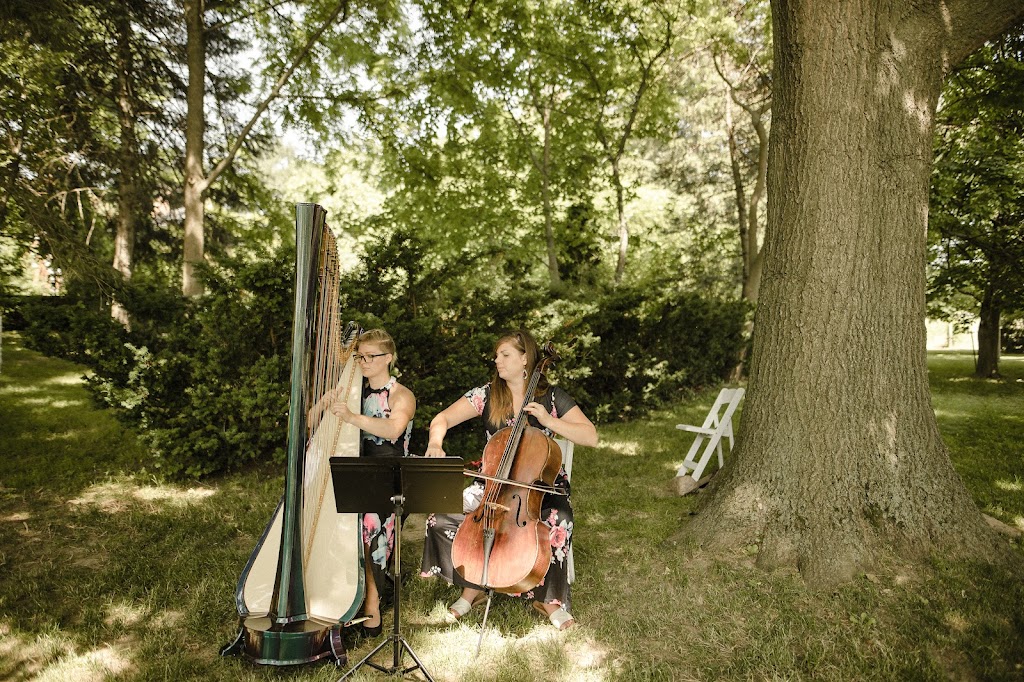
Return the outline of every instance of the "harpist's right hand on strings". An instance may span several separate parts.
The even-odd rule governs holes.
[[[428,445],[428,446],[425,452],[425,457],[444,457],[447,455],[440,445]]]

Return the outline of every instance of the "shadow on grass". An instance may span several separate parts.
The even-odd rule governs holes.
[[[849,680],[1022,679],[1024,578],[1019,570],[995,570],[983,563],[890,566],[826,594],[811,592],[793,572],[766,572],[753,567],[757,539],[731,557],[707,557],[699,547],[672,546],[667,540],[688,524],[700,494],[680,499],[671,493],[672,471],[691,442],[675,423],[701,423],[714,398],[715,390],[641,422],[601,426],[602,447],[577,449],[574,470],[576,582],[573,609],[580,626],[559,634],[520,600],[497,598],[479,659],[473,657],[483,610],[477,609],[461,623],[450,622],[444,614],[459,592],[442,581],[418,578],[424,520],[411,515],[403,535],[403,630],[437,680],[651,680],[800,679]],[[305,668],[287,673],[217,656],[218,649],[235,634],[234,586],[281,493],[283,476],[264,468],[195,485],[162,485],[132,473],[140,455],[127,431],[89,431],[106,413],[89,409],[78,440],[70,425],[46,426],[69,437],[45,441],[46,450],[0,466],[0,677],[29,680],[99,679],[138,680],[336,680],[342,672],[329,667]],[[1015,501],[1021,497],[1019,481],[984,457],[1010,459],[992,432],[1006,430],[999,420],[952,438],[953,420],[939,424],[975,500],[996,489]],[[11,351],[5,346],[4,374],[0,380],[0,410],[23,415],[22,425],[41,428],[15,389],[27,382],[58,390],[85,390],[68,380],[73,368],[22,374],[20,381],[7,381]],[[936,406],[965,382],[941,382],[935,391]],[[356,642],[350,655],[355,662],[380,641]],[[355,680],[381,680],[378,672],[361,671]],[[62,419],[82,407],[69,405],[59,410]],[[993,398],[1017,400],[1013,391]],[[5,434],[0,447],[7,447],[14,435]],[[990,472],[974,480],[969,472]]]

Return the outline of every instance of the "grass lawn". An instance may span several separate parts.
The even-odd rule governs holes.
[[[927,566],[887,566],[829,593],[811,592],[793,572],[765,572],[753,567],[753,549],[730,557],[709,557],[668,540],[689,520],[699,499],[672,495],[671,478],[690,441],[673,424],[701,423],[717,391],[711,391],[648,419],[602,427],[600,448],[577,448],[573,475],[577,530],[574,612],[581,626],[558,634],[522,602],[498,597],[491,613],[480,659],[473,657],[482,609],[453,624],[444,614],[457,591],[441,581],[418,578],[423,516],[410,516],[403,539],[403,631],[436,680],[714,680],[718,679],[929,680],[1024,680],[1024,552],[1018,567],[994,569],[983,561],[956,564],[937,557]],[[81,381],[82,368],[21,349],[16,335],[4,335],[0,396],[0,680],[336,680],[342,672],[328,665],[283,672],[217,656],[235,632],[234,585],[283,489],[283,472],[265,469],[195,484],[164,484],[142,473],[146,453],[107,411],[96,409]],[[1011,526],[1024,530],[1024,357],[1004,357],[1002,381],[970,379],[972,356],[948,353],[929,356],[935,411],[956,467],[982,511]],[[354,662],[380,640],[360,640],[349,654]],[[371,669],[357,674],[355,680],[386,679]],[[377,661],[390,663],[390,649]]]

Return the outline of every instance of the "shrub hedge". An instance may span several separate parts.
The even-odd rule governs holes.
[[[724,380],[744,342],[742,331],[747,309],[741,302],[706,299],[694,293],[651,292],[628,287],[590,290],[573,298],[550,298],[542,287],[509,285],[499,272],[484,273],[473,263],[430,267],[429,246],[401,232],[386,240],[342,281],[341,315],[366,327],[384,326],[397,341],[401,379],[418,398],[412,451],[423,452],[429,420],[466,391],[489,380],[494,341],[502,331],[524,326],[540,340],[552,339],[563,358],[551,374],[596,422],[630,419],[681,397],[685,392]],[[136,286],[126,304],[133,320],[131,332],[110,321],[109,312],[71,299],[59,306],[30,300],[19,307],[27,343],[39,351],[80,361],[91,369],[88,381],[97,399],[116,409],[150,447],[149,471],[166,476],[198,478],[262,462],[285,461],[294,263],[293,247],[262,258],[226,263],[205,273],[208,294],[188,301],[166,288]],[[473,423],[452,431],[446,443],[447,452],[472,459],[483,449],[482,429]]]

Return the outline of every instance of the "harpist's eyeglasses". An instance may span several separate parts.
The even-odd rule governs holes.
[[[375,358],[383,356],[389,353],[379,353],[377,354],[356,354],[352,357],[358,362],[372,362]]]

